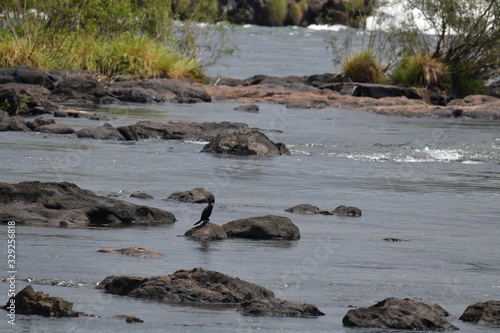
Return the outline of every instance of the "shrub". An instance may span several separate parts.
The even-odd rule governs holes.
[[[302,8],[299,3],[295,3],[291,5],[289,10],[289,14],[288,14],[291,20],[294,25],[299,25],[301,22],[303,18],[304,12],[303,14]]]
[[[282,26],[287,16],[288,12],[288,8],[287,0],[269,0],[268,7],[268,21],[271,26]]]
[[[361,51],[361,52],[351,55],[342,65],[344,73],[354,81],[356,82],[369,83],[381,83],[385,82],[384,73],[384,68],[381,67],[379,63],[374,57],[374,53],[371,51]]]
[[[421,53],[416,55],[403,57],[393,70],[390,76],[391,82],[398,84],[403,84],[409,87],[423,87],[430,88],[445,84],[450,79],[444,63],[432,58],[430,54],[426,53]]]

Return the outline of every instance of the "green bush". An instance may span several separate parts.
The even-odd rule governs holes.
[[[287,17],[288,12],[288,8],[287,0],[269,0],[268,7],[268,21],[271,26],[282,26],[284,22]]]
[[[444,63],[432,58],[430,54],[426,53],[421,53],[416,55],[403,57],[395,67],[389,77],[394,84],[403,84],[409,87],[423,87],[430,88],[446,84],[450,78],[448,72]]]
[[[301,22],[303,18],[304,12],[303,14],[302,8],[299,3],[295,3],[290,6],[289,12],[288,14],[291,20],[294,25],[299,25]]]
[[[370,83],[381,83],[385,82],[384,73],[384,69],[380,64],[374,57],[374,53],[371,51],[362,51],[352,55],[342,64],[343,71],[348,77],[355,82]]]

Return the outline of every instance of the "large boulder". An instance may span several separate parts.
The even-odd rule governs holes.
[[[491,300],[486,302],[479,302],[469,306],[467,308],[464,312],[459,319],[465,322],[471,322],[479,324],[491,324],[500,325],[500,301]]]
[[[94,128],[84,128],[80,130],[75,133],[78,138],[87,138],[103,140],[125,140],[125,137],[121,134],[119,130],[108,123],[105,123],[104,125]]]
[[[311,304],[298,304],[276,298],[273,292],[261,286],[232,277],[216,271],[206,270],[202,268],[197,268],[190,270],[179,270],[170,275],[145,278],[130,276],[108,276],[95,287],[98,289],[102,289],[109,293],[128,296],[137,298],[163,300],[197,305],[202,304],[233,304],[241,306],[240,312],[245,315],[278,316],[307,317],[324,315],[317,307]]]
[[[126,140],[158,139],[165,140],[186,140],[207,141],[211,139],[219,133],[226,133],[232,130],[247,128],[248,126],[243,123],[238,123],[224,122],[218,123],[212,122],[206,123],[184,122],[169,122],[163,123],[147,121],[140,121],[133,125],[118,127],[119,132],[123,135]]]
[[[208,191],[203,188],[196,188],[186,191],[180,191],[172,193],[167,199],[168,200],[193,203],[209,203],[215,197],[212,193]]]
[[[320,212],[320,208],[316,206],[309,204],[300,204],[295,206],[294,206],[285,210],[287,212],[293,213],[296,214],[319,214]]]
[[[61,76],[56,73],[47,71],[46,70],[30,67],[24,64],[18,66],[7,68],[0,68],[0,84],[6,83],[13,82],[24,84],[35,85],[39,85],[51,90],[61,81]]]
[[[255,130],[240,130],[225,134],[217,134],[208,144],[203,147],[202,152],[241,155],[265,155],[269,156],[276,155],[290,155],[290,153],[284,144],[272,142],[265,134]]]
[[[235,220],[222,225],[229,237],[245,238],[256,239],[280,239],[293,240],[300,239],[300,233],[299,229],[291,220],[286,217],[271,215],[265,215],[267,216],[254,217]]]
[[[228,238],[226,231],[223,227],[216,224],[210,222],[206,222],[199,226],[189,229],[184,235],[184,236],[192,238],[199,240],[220,240]]]
[[[122,224],[157,223],[173,223],[176,219],[172,213],[157,208],[138,205],[115,199],[96,195],[91,191],[79,188],[76,184],[65,182],[47,182],[29,181],[16,184],[0,183],[0,222],[16,221],[20,223],[47,224],[57,225],[68,222],[84,224],[94,224],[98,225],[124,223]]]
[[[19,116],[11,116],[6,112],[0,110],[0,131],[18,131],[27,132],[31,131],[26,122]]]
[[[56,297],[40,292],[35,292],[30,284],[28,285],[9,300],[3,308],[10,312],[9,306],[14,305],[15,314],[38,315],[48,317],[55,317],[59,318],[64,317],[76,317],[85,313],[73,311],[73,304],[60,297]]]
[[[0,109],[6,111],[11,115],[23,114],[28,115],[39,114],[53,112],[59,109],[59,107],[48,100],[49,90],[46,88],[39,85],[24,84],[18,83],[7,83],[0,86]]]
[[[367,308],[361,308],[349,310],[342,320],[344,326],[353,327],[368,327],[388,329],[398,329],[422,331],[450,331],[459,329],[447,321],[444,317],[448,317],[449,313],[437,304],[430,305],[410,299],[400,299],[391,297]]]
[[[341,205],[341,206],[336,207],[333,211],[331,210],[326,210],[320,211],[320,214],[325,215],[333,215],[342,216],[355,217],[359,217],[362,215],[362,211],[358,207]]]

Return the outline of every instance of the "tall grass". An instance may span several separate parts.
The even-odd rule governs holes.
[[[367,83],[383,83],[386,81],[384,74],[385,69],[381,66],[379,62],[374,56],[374,52],[366,50],[352,55],[342,64],[343,72],[352,80],[356,82]]]
[[[402,57],[400,61],[397,63],[390,76],[391,81],[397,84],[403,84],[409,87],[420,87],[431,88],[445,83],[450,80],[449,74],[446,69],[445,64],[431,57],[431,55],[427,53],[420,53],[415,55]]]

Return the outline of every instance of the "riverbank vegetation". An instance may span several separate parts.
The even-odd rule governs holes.
[[[345,64],[355,56],[359,59],[359,55],[353,55],[353,42],[362,43],[363,52],[370,51],[386,70],[386,75],[392,83],[433,90],[437,89],[457,97],[485,92],[485,84],[487,80],[500,75],[500,5],[499,1],[483,0],[392,0],[390,1],[377,1],[377,9],[373,17],[357,16],[358,26],[364,26],[367,30],[347,33],[345,40],[341,43],[334,37],[329,42],[337,59]],[[348,12],[358,10],[355,0],[347,9]],[[380,76],[370,75],[376,78]]]
[[[217,1],[200,4],[190,1],[176,1],[176,5],[180,7],[184,23],[179,23],[177,14],[173,14],[173,1],[153,0],[147,2],[136,0],[113,1],[105,0],[66,1],[62,0],[5,0],[0,7],[0,67],[9,67],[24,64],[38,68],[71,71],[85,71],[106,75],[127,75],[176,78],[187,77],[197,81],[204,81],[203,67],[212,63],[223,55],[234,51],[234,43],[227,42],[229,29],[227,25],[218,24],[201,32],[197,26],[198,22],[216,21],[214,11],[207,10]]]

